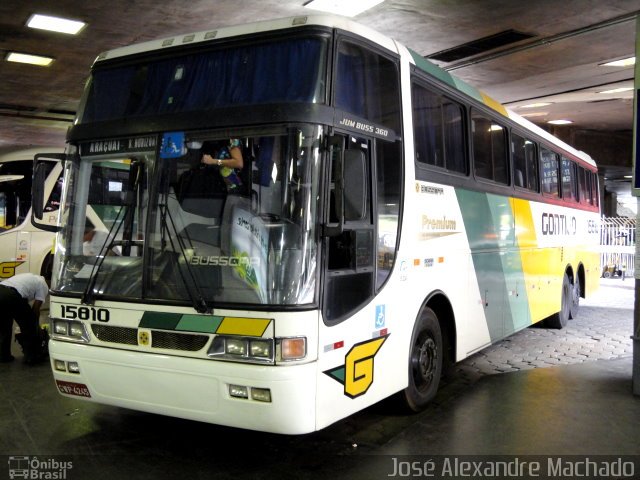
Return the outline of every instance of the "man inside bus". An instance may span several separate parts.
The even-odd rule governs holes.
[[[39,325],[40,309],[47,297],[49,289],[44,277],[30,273],[16,275],[0,283],[0,309],[2,313],[0,320],[0,363],[7,363],[15,360],[11,353],[11,344],[13,320],[19,325],[21,333],[16,334],[16,339],[20,344],[23,350],[25,364],[33,365],[46,359],[46,344],[47,338]]]

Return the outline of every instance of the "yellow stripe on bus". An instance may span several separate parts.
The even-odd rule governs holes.
[[[271,319],[252,318],[232,317],[225,317],[216,331],[217,334],[240,335],[246,336],[261,337],[265,332],[271,321]]]
[[[558,310],[559,298],[561,291],[561,285],[556,281],[559,262],[559,248],[540,248],[537,241],[533,217],[529,200],[513,198],[510,200],[515,220],[516,234],[526,288],[531,322],[535,323],[547,317]]]
[[[481,92],[480,93],[483,101],[486,105],[502,114],[503,115],[508,117],[509,116],[507,111],[505,107],[497,101],[485,94]]]

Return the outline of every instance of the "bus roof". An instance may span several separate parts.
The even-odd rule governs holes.
[[[312,16],[301,16],[270,20],[240,25],[217,28],[155,40],[118,48],[101,53],[96,59],[95,62],[152,51],[154,51],[195,44],[244,35],[312,25],[324,26],[330,28],[340,28],[357,34],[373,41],[392,51],[398,52],[393,40],[369,28],[343,17],[328,15],[314,15]]]
[[[96,59],[95,63],[136,54],[167,49],[249,34],[313,25],[342,29],[359,35],[401,56],[409,54],[409,61],[417,67],[435,77],[446,84],[460,91],[507,117],[525,129],[531,131],[548,142],[561,148],[588,164],[595,167],[596,163],[587,153],[577,150],[501,104],[481,91],[427,60],[419,54],[397,43],[392,39],[372,29],[343,17],[328,15],[309,15],[262,21],[248,24],[217,28],[155,40],[118,48],[101,53]]]

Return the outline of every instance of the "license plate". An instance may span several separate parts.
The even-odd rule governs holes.
[[[87,386],[79,383],[71,382],[56,380],[57,387],[62,394],[72,395],[91,398],[91,395]]]

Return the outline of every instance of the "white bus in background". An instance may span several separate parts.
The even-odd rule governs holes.
[[[21,273],[30,272],[50,277],[53,257],[52,252],[55,233],[44,228],[34,226],[31,221],[32,187],[34,156],[38,155],[43,161],[46,178],[43,197],[46,201],[42,222],[44,227],[48,226],[57,227],[62,181],[62,166],[57,156],[64,152],[64,148],[48,147],[14,147],[0,149],[0,281]]]

